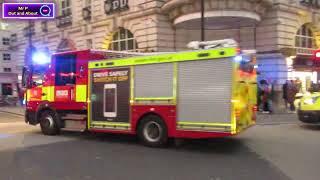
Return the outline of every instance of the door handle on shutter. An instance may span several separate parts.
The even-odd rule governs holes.
[[[240,83],[245,83],[245,81],[237,81]]]
[[[43,96],[44,96],[48,95],[45,93],[40,94]]]

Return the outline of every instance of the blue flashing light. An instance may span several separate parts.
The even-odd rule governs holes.
[[[32,60],[33,64],[43,65],[45,64],[49,64],[50,62],[50,57],[47,53],[41,52],[35,52],[32,56]]]
[[[237,62],[241,62],[243,59],[244,58],[240,55],[238,55],[234,57],[234,60]]]

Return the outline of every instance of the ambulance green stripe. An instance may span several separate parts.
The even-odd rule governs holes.
[[[177,52],[167,54],[163,54],[148,56],[139,56],[135,57],[118,59],[110,60],[95,61],[89,63],[89,69],[102,68],[117,67],[122,66],[141,65],[150,64],[165,63],[174,62],[185,61],[200,60],[213,59],[231,57],[236,55],[237,53],[237,49],[235,48],[221,48],[217,49],[204,50],[194,51],[177,53]]]

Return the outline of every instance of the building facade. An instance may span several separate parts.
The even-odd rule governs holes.
[[[17,59],[15,59],[13,54],[15,53],[16,49],[14,49],[11,45],[17,41],[17,34],[13,32],[15,28],[14,24],[1,21],[0,24],[0,96],[2,95],[17,96],[18,90],[18,75],[20,72],[22,68],[23,64],[20,64],[20,65],[16,63]]]
[[[200,34],[201,0],[66,0],[59,0],[57,4],[58,17],[54,20],[48,21],[37,21],[33,23],[20,23],[17,46],[21,49],[16,56],[23,63],[30,48],[30,39],[35,49],[42,50],[52,53],[61,51],[87,49],[99,49],[139,51],[145,52],[156,51],[172,51],[185,50],[187,43],[191,41],[200,40]],[[259,79],[265,79],[274,84],[275,90],[280,93],[281,85],[289,78],[299,78],[305,83],[309,80],[318,81],[317,74],[312,68],[310,57],[313,50],[320,47],[320,2],[316,0],[204,0],[205,18],[205,40],[211,40],[231,38],[239,42],[241,49],[256,49],[258,54],[259,71],[260,71]]]

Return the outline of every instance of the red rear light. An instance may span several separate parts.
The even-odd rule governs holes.
[[[236,48],[237,53],[240,54],[241,53],[241,49],[240,48]]]
[[[256,112],[258,111],[258,107],[256,105],[253,107],[253,111]]]
[[[240,110],[235,110],[235,114],[236,118],[239,118],[241,114]]]
[[[314,64],[317,68],[318,67],[320,66],[320,50],[315,50],[313,53],[313,58],[312,56],[314,63]]]

